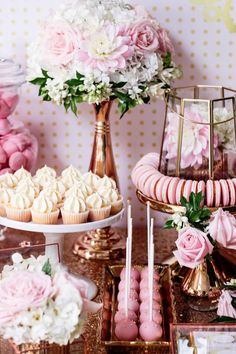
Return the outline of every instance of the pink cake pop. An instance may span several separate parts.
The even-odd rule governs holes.
[[[128,298],[128,310],[135,311],[133,312],[138,313],[139,309],[139,302],[136,300],[132,300]],[[125,310],[125,299],[124,299],[118,303],[118,308],[119,312],[121,310]]]
[[[8,157],[9,157],[14,153],[18,151],[18,148],[16,144],[14,143],[16,142],[11,141],[11,139],[4,141],[2,145],[3,148],[6,153],[7,153]]]
[[[142,280],[147,278],[148,276],[148,268],[147,266],[143,268],[141,272],[141,278]],[[157,271],[154,271],[153,274],[153,279],[154,279],[158,281],[159,281],[160,277],[160,276]]]
[[[130,341],[136,340],[136,339],[138,335],[138,328],[135,322],[128,319],[125,319],[125,320],[118,322],[115,329],[115,333],[117,337],[119,340]]]
[[[139,298],[138,292],[134,289],[130,289],[129,295],[129,299],[134,300],[138,300]],[[118,301],[122,301],[124,299],[125,295],[125,290],[123,290],[119,292],[117,297]]]
[[[146,301],[144,300],[148,299],[150,292],[148,288],[144,288],[142,289],[141,290],[139,296],[141,301]],[[160,302],[161,301],[161,297],[159,292],[155,291],[153,291],[153,300],[158,301],[156,302]]]
[[[147,288],[149,283],[148,282],[148,278],[144,278],[146,279],[142,279],[140,283],[140,289]],[[160,286],[157,280],[154,279],[153,282],[153,286],[157,288],[159,286]]]
[[[157,324],[161,324],[162,322],[162,316],[160,312],[161,311],[155,310],[153,310],[152,313],[152,317],[153,321],[157,323]],[[146,311],[142,311],[139,318],[141,324],[142,323],[148,321],[149,321],[149,310],[144,310]]]
[[[117,311],[114,318],[116,324],[117,323],[121,321],[124,321],[126,318],[126,314],[124,310],[120,310],[118,311]],[[134,321],[136,322],[138,318],[136,313],[134,311],[128,310],[128,318],[129,320]]]
[[[163,332],[161,326],[155,322],[150,320],[142,323],[139,329],[140,335],[144,341],[155,341],[161,338]]]
[[[134,279],[130,279],[130,288],[135,290],[138,291],[139,291],[139,283],[138,281]],[[121,291],[125,289],[125,280],[121,280],[118,286],[119,291]]]
[[[27,161],[23,153],[19,152],[16,152],[12,154],[9,159],[9,167],[13,170],[15,171],[21,168],[22,167],[26,168]]]
[[[136,279],[138,282],[140,278],[140,272],[136,269],[134,267],[132,268],[131,269],[131,278]],[[126,267],[124,267],[121,272],[120,275],[121,280],[125,280],[125,277]]]

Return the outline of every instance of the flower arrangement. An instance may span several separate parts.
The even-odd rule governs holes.
[[[39,86],[39,95],[46,101],[55,101],[58,105],[63,104],[66,110],[71,109],[76,115],[77,109],[77,104],[84,102],[99,104],[104,101],[118,99],[120,111],[122,115],[138,104],[148,103],[151,97],[162,95],[174,79],[180,76],[180,71],[172,60],[174,49],[167,33],[149,13],[141,5],[132,6],[121,0],[70,0],[58,7],[55,13],[51,15],[49,20],[44,23],[37,39],[29,48],[28,73],[28,79],[34,84]]]
[[[222,291],[221,296],[219,300],[217,312],[218,317],[212,322],[235,322],[236,324],[236,279],[231,279],[231,281],[225,285],[225,287]]]
[[[184,196],[181,200],[181,205],[185,208],[185,212],[175,214],[165,223],[164,228],[168,229],[175,228],[178,232],[178,238],[176,242],[177,249],[174,253],[180,265],[185,266],[192,269],[203,263],[206,258],[210,256],[215,248],[222,247],[227,249],[236,250],[236,221],[233,215],[226,211],[223,211],[220,207],[216,212],[212,213],[208,208],[202,206],[203,197],[202,192],[196,193],[192,192],[188,202]]]
[[[185,169],[189,167],[200,168],[203,164],[204,160],[209,159],[209,127],[204,124],[209,122],[208,110],[205,104],[198,103],[200,104],[192,103],[185,111],[184,115],[185,119],[183,139],[182,143],[183,147],[181,154],[181,168]],[[177,158],[178,144],[178,137],[179,121],[177,113],[169,112],[168,115],[168,123],[165,130],[165,136],[163,149],[166,153],[166,158],[175,164]],[[234,132],[233,120],[225,124],[216,124],[214,131],[214,159],[217,160],[220,158],[220,150],[225,149],[230,150],[234,150],[234,139],[233,130]],[[218,123],[226,121],[232,117],[232,113],[225,107],[214,107],[214,122]]]
[[[1,274],[0,285],[0,335],[5,339],[12,339],[16,345],[31,343],[39,343],[43,341],[50,343],[55,343],[61,345],[65,345],[77,338],[81,335],[86,318],[87,312],[95,312],[100,308],[100,304],[93,303],[87,299],[87,283],[68,273],[64,267],[58,263],[53,263],[45,256],[33,257],[23,259],[19,253],[15,253],[12,257],[13,265],[5,265]]]

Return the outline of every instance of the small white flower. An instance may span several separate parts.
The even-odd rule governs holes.
[[[13,264],[18,264],[22,262],[23,260],[23,258],[21,254],[19,253],[14,253],[12,256],[12,260]]]

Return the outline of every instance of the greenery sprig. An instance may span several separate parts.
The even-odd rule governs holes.
[[[43,266],[42,271],[47,275],[51,276],[52,274],[52,267],[50,263],[49,259],[48,259]]]

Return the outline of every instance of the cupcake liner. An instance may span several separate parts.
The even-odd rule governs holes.
[[[122,198],[117,201],[112,203],[111,206],[111,215],[114,215],[120,212],[123,208],[123,198]]]
[[[74,213],[66,211],[62,208],[61,211],[62,216],[63,224],[77,224],[86,223],[88,219],[89,211],[87,211],[79,213]]]
[[[59,213],[59,209],[55,211],[48,213],[41,213],[36,211],[32,209],[31,211],[32,215],[32,220],[34,223],[43,224],[57,224]]]
[[[6,217],[6,211],[5,206],[1,205],[0,206],[0,216],[2,217]]]
[[[7,218],[11,219],[12,220],[23,222],[27,222],[31,221],[31,211],[28,207],[28,209],[15,209],[10,207],[6,207],[6,214]]]
[[[89,210],[89,221],[97,221],[105,219],[109,217],[110,216],[111,206],[107,206],[97,209],[93,209]]]

